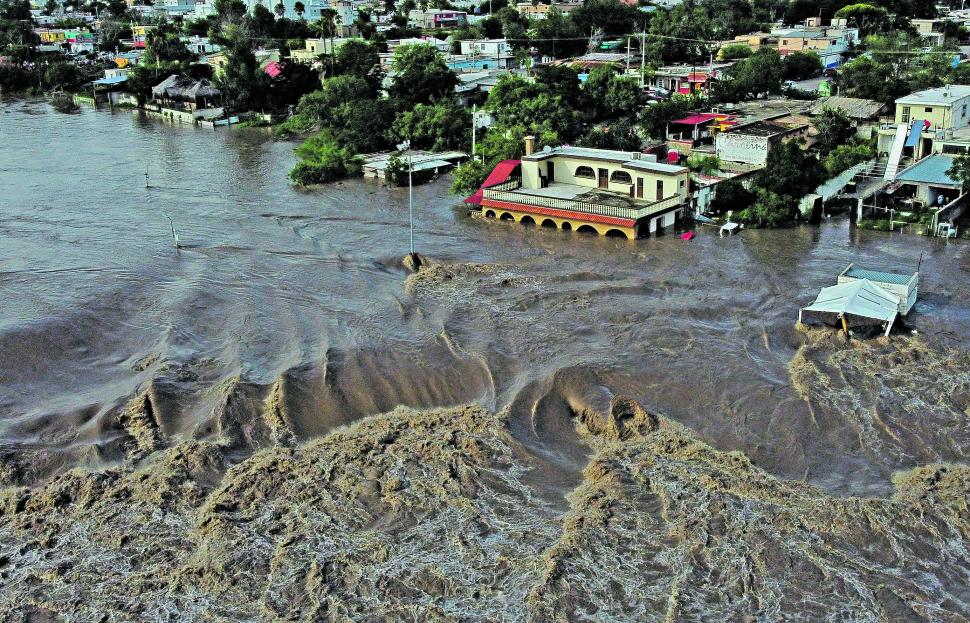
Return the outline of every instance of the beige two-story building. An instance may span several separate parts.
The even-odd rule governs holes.
[[[690,196],[690,170],[685,167],[657,162],[655,156],[640,153],[564,146],[533,151],[531,139],[527,139],[526,155],[500,179],[493,178],[483,188],[478,202],[485,217],[555,228],[623,237],[630,239],[645,237],[671,226],[683,215]]]

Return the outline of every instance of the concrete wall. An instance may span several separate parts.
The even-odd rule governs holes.
[[[636,227],[626,227],[614,225],[609,225],[572,218],[567,219],[563,218],[529,213],[508,209],[492,207],[483,204],[482,214],[485,218],[507,220],[518,223],[554,228],[569,231],[577,231],[582,227],[591,227],[597,234],[602,235],[622,233],[627,239],[635,239],[638,234]]]
[[[762,165],[766,164],[769,147],[769,137],[760,137],[731,132],[719,133],[715,138],[715,144],[717,157],[724,161],[745,163],[757,165]]]
[[[970,125],[970,97],[956,99],[946,105],[921,105],[901,103],[896,105],[896,123],[910,123],[915,120],[925,120],[931,122],[931,129],[959,129]]]
[[[588,187],[592,189],[599,189],[599,169],[605,169],[609,172],[610,180],[607,190],[621,194],[630,195],[631,187],[635,189],[638,178],[643,179],[644,190],[642,200],[649,202],[667,198],[678,193],[683,201],[687,198],[689,173],[687,169],[675,174],[625,169],[618,163],[566,157],[554,157],[539,161],[522,160],[523,187],[533,189],[540,187],[540,175],[547,176],[548,162],[554,162],[555,182]],[[630,176],[632,184],[613,181],[614,172],[624,172]],[[575,176],[576,172],[582,165],[593,169],[593,178]],[[657,181],[663,181],[663,196],[657,196]]]

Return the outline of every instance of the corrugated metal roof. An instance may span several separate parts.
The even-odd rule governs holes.
[[[898,285],[907,285],[913,276],[904,274],[871,270],[853,267],[845,273],[845,276],[856,279],[867,279],[873,282],[886,283]]]
[[[884,108],[884,104],[874,100],[835,96],[818,99],[810,108],[808,112],[812,115],[818,115],[826,108],[840,110],[845,113],[850,117],[856,119],[869,119],[877,117],[880,111]]]
[[[902,172],[897,177],[897,181],[906,182],[959,187],[962,183],[950,177],[946,172],[953,164],[955,157],[949,155],[935,154],[919,161],[915,164]]]

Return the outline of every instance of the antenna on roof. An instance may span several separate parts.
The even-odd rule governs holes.
[[[921,250],[920,256],[918,261],[917,272],[918,273],[920,269],[923,256],[923,252]]]
[[[150,187],[149,182],[149,175],[148,166],[146,162],[145,174],[144,172],[145,182],[145,188],[149,188]]]
[[[169,220],[174,243],[175,247],[177,251],[181,248],[180,243],[179,237],[175,229],[173,219],[167,214],[165,214],[166,218]]]

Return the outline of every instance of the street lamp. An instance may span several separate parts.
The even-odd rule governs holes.
[[[406,140],[396,146],[400,152],[408,151],[409,205],[410,237],[410,254],[414,259],[414,228],[413,205],[413,183],[412,179],[413,165],[413,156],[410,152],[410,140]]]

